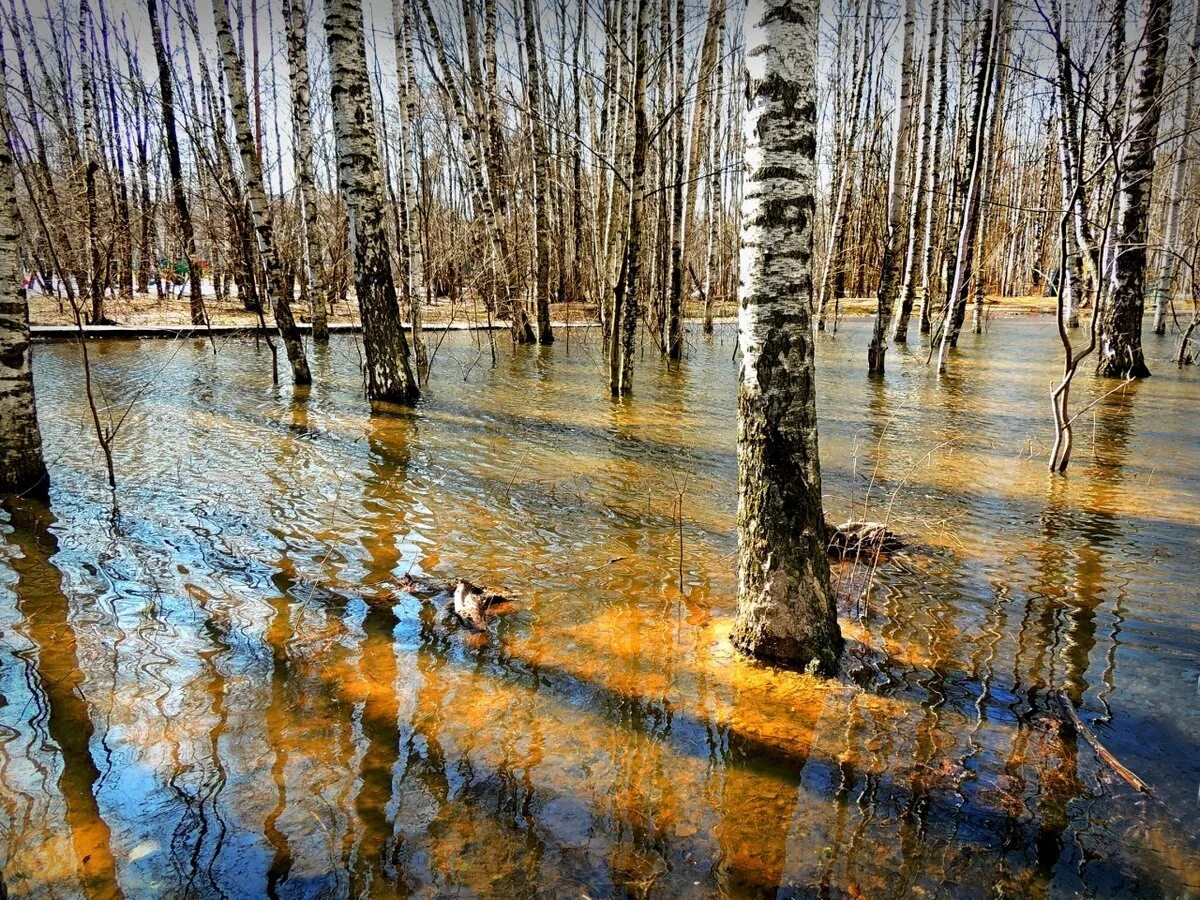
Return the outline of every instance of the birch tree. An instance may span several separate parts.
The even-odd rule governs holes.
[[[935,79],[939,28],[948,0],[934,0],[930,11],[922,80],[922,106],[919,119],[916,158],[908,212],[908,232],[903,273],[892,330],[892,340],[900,345],[907,342],[910,318],[915,300],[919,267],[922,258],[920,236],[925,217],[924,201],[932,186],[926,183],[937,168],[936,154],[931,156],[932,135],[941,131],[942,123],[935,115],[941,111],[934,106],[938,88]],[[941,28],[943,36],[949,23]]]
[[[400,318],[385,224],[384,190],[366,56],[361,0],[326,0],[326,34],[331,70],[331,94],[339,185],[349,212],[355,286],[363,327],[367,392],[371,401],[407,403],[416,399],[420,392],[411,370],[408,345]]]
[[[1172,167],[1170,179],[1170,191],[1165,219],[1159,265],[1154,287],[1154,334],[1165,335],[1167,311],[1170,305],[1180,258],[1184,251],[1179,238],[1181,210],[1191,167],[1191,155],[1194,143],[1192,131],[1195,125],[1195,102],[1200,52],[1200,2],[1194,2],[1191,40],[1189,45],[1185,73],[1184,99],[1181,120],[1183,134]]]
[[[733,644],[750,655],[833,673],[842,645],[826,558],[817,431],[813,334],[811,324],[813,219],[816,183],[816,45],[818,17],[817,0],[751,0],[747,12],[748,96],[739,325],[742,365],[738,410],[739,509],[739,591]]]
[[[8,109],[6,73],[3,63],[3,44],[0,40],[0,129],[3,133],[0,142],[0,494],[35,492],[44,494],[49,486],[36,410],[31,362],[28,304],[20,255],[21,225],[17,205],[14,161],[11,149],[13,128]]]
[[[635,0],[636,44],[634,59],[634,137],[625,246],[617,288],[615,292],[609,346],[609,375],[610,391],[614,397],[628,395],[632,390],[633,364],[641,285],[640,269],[642,221],[646,189],[646,155],[649,138],[646,91],[649,45],[649,0]]]
[[[974,255],[986,165],[985,155],[987,140],[993,70],[997,54],[998,22],[1001,0],[992,0],[985,14],[977,49],[972,91],[973,95],[967,144],[967,179],[956,252],[952,286],[946,298],[938,356],[938,373],[944,373],[947,367],[948,349],[955,345],[965,310],[967,295],[974,263]]]
[[[261,157],[250,121],[250,108],[246,92],[243,63],[235,44],[226,0],[212,0],[216,31],[235,130],[235,134],[244,172],[246,193],[260,260],[264,268],[274,318],[292,370],[293,382],[297,385],[306,385],[312,382],[302,339],[296,326],[291,309],[291,285],[285,283],[276,244],[273,214],[266,195]]]
[[[198,260],[194,231],[183,174],[182,159],[178,136],[172,71],[165,47],[157,0],[146,0],[158,77],[164,139],[166,144],[169,179],[187,266],[190,292],[190,314],[193,325],[205,325],[207,318],[202,295],[201,272]]]
[[[902,201],[905,196],[904,181],[907,176],[913,85],[913,65],[916,6],[915,0],[904,0],[903,39],[900,79],[900,92],[888,190],[887,227],[877,300],[877,307],[872,337],[868,350],[868,374],[881,376],[885,370],[887,331],[896,289],[898,269],[897,260],[902,248],[902,224],[904,207]]]
[[[546,345],[555,342],[550,320],[550,271],[550,228],[548,210],[550,179],[550,164],[544,118],[541,79],[542,66],[534,0],[523,0],[526,49],[528,60],[528,93],[531,121],[534,182],[533,194],[535,217],[534,285],[538,343]]]
[[[294,160],[301,207],[300,225],[302,258],[301,262],[300,295],[301,304],[309,307],[312,318],[312,335],[316,342],[328,341],[329,335],[327,319],[327,287],[317,274],[321,269],[313,262],[319,251],[314,241],[319,231],[317,194],[313,168],[313,148],[309,66],[307,46],[305,0],[283,0],[282,12],[287,30],[287,57],[293,122]]]
[[[1129,137],[1123,153],[1110,299],[1101,316],[1097,373],[1109,377],[1138,378],[1150,376],[1142,346],[1149,213],[1161,108],[1161,96],[1168,45],[1171,15],[1171,0],[1143,0],[1144,48],[1130,114]]]

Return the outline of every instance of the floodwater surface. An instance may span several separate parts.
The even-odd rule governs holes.
[[[886,519],[911,542],[907,553],[834,570],[847,647],[839,677],[826,681],[742,660],[727,643],[736,592],[735,368],[732,329],[689,337],[688,360],[670,372],[647,347],[630,401],[609,400],[595,333],[575,330],[552,348],[501,349],[495,368],[477,335],[450,335],[438,350],[434,381],[415,410],[370,414],[361,389],[359,343],[347,336],[312,352],[315,387],[301,397],[271,385],[268,352],[253,341],[92,343],[94,377],[120,427],[114,447],[120,511],[114,516],[84,397],[78,347],[37,345],[36,387],[53,485],[49,507],[19,502],[0,517],[0,859],[14,897],[350,897],[408,895],[584,896],[1177,895],[1200,890],[1200,591],[1200,375],[1169,365],[1170,344],[1151,343],[1155,377],[1115,392],[1079,416],[1075,460],[1065,479],[1047,475],[1049,392],[1059,350],[1050,319],[994,321],[985,337],[965,337],[948,376],[937,379],[920,348],[890,350],[886,380],[865,379],[866,322],[819,340],[820,420],[826,503],[833,517]],[[466,577],[514,596],[484,637],[449,628],[438,608],[394,587],[409,570],[433,581]],[[1101,746],[1151,788],[1137,793],[1072,725],[1068,705]],[[1114,386],[1080,378],[1077,410]]]

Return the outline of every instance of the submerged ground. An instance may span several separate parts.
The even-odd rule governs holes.
[[[351,336],[314,351],[315,388],[302,399],[269,384],[269,353],[251,340],[164,342],[93,343],[94,372],[118,411],[145,387],[116,440],[121,513],[114,520],[81,389],[78,347],[39,344],[34,365],[53,488],[50,508],[18,505],[0,543],[0,858],[15,896],[342,896],[461,893],[685,896],[1072,893],[1161,895],[1200,890],[1200,596],[1196,590],[1200,526],[1200,376],[1165,363],[1171,344],[1151,344],[1155,377],[1116,394],[1081,417],[1075,464],[1063,480],[1043,471],[1057,336],[1050,320],[997,320],[984,338],[969,337],[940,381],[917,348],[891,351],[886,381],[865,379],[866,321],[819,342],[820,420],[827,503],[835,517],[889,517],[915,547],[880,565],[864,596],[865,568],[837,571],[848,648],[839,678],[825,682],[744,662],[726,643],[736,588],[733,331],[691,336],[687,363],[669,373],[648,348],[630,402],[608,400],[594,332],[570,331],[551,349],[502,350],[494,369],[473,334],[450,335],[437,353],[435,380],[415,412],[367,416]],[[485,640],[450,631],[412,596],[368,605],[409,568],[436,577],[463,575],[519,595]],[[1064,698],[1117,758],[1151,785],[1152,796],[1136,794],[1065,723]],[[1107,390],[1082,380],[1078,405]]]

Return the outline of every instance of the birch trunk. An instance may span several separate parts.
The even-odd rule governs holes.
[[[1171,20],[1171,0],[1143,0],[1144,48],[1132,110],[1128,141],[1124,151],[1119,192],[1117,232],[1110,299],[1102,313],[1097,374],[1110,377],[1137,378],[1150,376],[1142,346],[1142,324],[1145,301],[1144,285],[1147,256],[1148,222],[1161,108],[1161,97]]]
[[[507,311],[511,314],[514,339],[520,343],[532,343],[535,338],[523,303],[512,299],[508,276],[508,245],[496,214],[491,184],[491,173],[481,152],[486,148],[483,137],[468,112],[462,90],[457,83],[455,73],[460,67],[451,62],[435,18],[429,0],[418,0],[424,17],[442,76],[441,82],[453,106],[460,130],[474,197],[482,212],[493,265],[493,277],[505,294]],[[369,92],[366,103],[370,103]]]
[[[974,260],[975,234],[978,227],[980,201],[991,88],[992,63],[996,55],[997,21],[1001,0],[993,0],[985,16],[980,38],[972,92],[974,96],[967,140],[967,178],[955,260],[954,278],[946,299],[938,358],[938,373],[945,373],[949,348],[955,344],[959,325],[965,312],[967,292]]]
[[[1058,153],[1061,176],[1061,197],[1064,215],[1071,222],[1075,217],[1082,193],[1081,162],[1077,157],[1078,122],[1072,62],[1066,42],[1065,5],[1056,11],[1059,17],[1059,32],[1056,36],[1056,48],[1057,76],[1055,80],[1055,93],[1059,109],[1058,122]],[[1072,242],[1069,248],[1065,238],[1060,249],[1060,258],[1067,270],[1059,273],[1061,317],[1066,328],[1079,327],[1078,311],[1082,297],[1081,269],[1082,263],[1077,242]]]
[[[907,343],[909,325],[916,294],[917,272],[920,262],[920,238],[929,175],[936,166],[936,159],[930,159],[931,137],[941,126],[940,121],[934,119],[934,100],[937,89],[935,78],[939,26],[948,0],[934,0],[930,16],[923,73],[922,106],[920,116],[915,167],[909,207],[908,233],[903,277],[899,294],[899,303],[893,324],[892,339],[897,344]]]
[[[88,262],[87,267],[91,325],[107,324],[104,302],[106,286],[106,268],[102,262],[100,246],[98,214],[97,177],[100,169],[99,154],[96,138],[96,106],[94,85],[90,63],[88,36],[91,30],[91,12],[88,0],[80,0],[80,35],[79,39],[81,91],[82,95],[83,157],[87,227]]]
[[[9,136],[13,125],[9,116],[4,68],[0,66],[0,151],[0,494],[25,493],[45,494],[49,486],[37,416],[31,362],[28,304],[20,255],[21,231],[16,192],[14,163]]]
[[[412,43],[412,30],[413,22],[409,0],[393,0],[393,14],[398,72],[401,93],[400,110],[403,185],[408,216],[405,223],[408,231],[407,242],[411,256],[406,289],[411,307],[413,348],[419,380],[428,378],[428,358],[423,335],[421,284],[426,280],[421,225],[422,212],[418,204],[417,189],[421,174],[414,130],[418,112],[418,95]]]
[[[877,307],[872,337],[868,350],[868,374],[881,376],[885,370],[885,356],[887,345],[887,328],[896,291],[898,270],[897,261],[901,248],[903,209],[902,198],[906,196],[904,184],[908,168],[908,151],[911,127],[913,82],[913,50],[916,16],[916,0],[905,0],[899,102],[897,113],[897,124],[889,178],[887,226],[877,300]]]
[[[671,210],[671,270],[668,303],[668,355],[672,361],[682,360],[683,342],[682,276],[684,233],[684,192],[685,170],[684,119],[682,107],[684,91],[684,27],[685,9],[683,0],[676,0],[673,53],[673,95],[676,106],[674,129],[674,165]]]
[[[871,49],[871,25],[875,0],[866,0],[864,11],[864,33],[854,55],[854,79],[848,111],[848,121],[840,139],[842,143],[838,176],[837,198],[832,215],[817,303],[817,330],[825,331],[828,301],[831,294],[839,301],[844,294],[845,273],[844,268],[844,245],[856,158],[855,154],[858,128],[866,85]]]
[[[249,102],[246,91],[243,62],[236,48],[226,0],[212,0],[216,34],[223,66],[237,142],[244,172],[246,193],[259,255],[265,272],[270,304],[292,371],[295,385],[306,385],[312,382],[302,339],[296,326],[291,309],[291,288],[286,285],[279,257],[276,251],[273,216],[265,191],[261,157],[251,127]]]
[[[547,145],[541,85],[541,58],[533,0],[524,0],[525,37],[528,57],[528,91],[533,147],[535,234],[535,303],[538,344],[548,345],[555,342],[550,320],[550,247],[550,230],[547,191],[550,179],[549,151]]]
[[[177,216],[189,273],[190,301],[190,316],[193,325],[204,325],[207,321],[202,295],[200,267],[197,263],[197,253],[193,226],[183,178],[182,163],[177,132],[172,74],[164,43],[157,0],[146,0],[151,26],[152,41],[158,74],[164,136],[166,143],[168,166],[173,201]]]
[[[326,298],[327,286],[318,274],[320,270],[316,263],[319,252],[315,242],[319,229],[317,197],[313,167],[313,146],[309,64],[307,47],[306,14],[303,0],[283,0],[282,12],[287,30],[287,57],[292,110],[295,165],[301,206],[300,241],[302,256],[300,291],[301,304],[309,307],[312,319],[312,335],[315,342],[327,342],[329,338]]]
[[[932,326],[930,317],[932,293],[937,275],[935,271],[935,234],[937,221],[938,197],[942,182],[941,164],[945,142],[949,109],[948,98],[948,78],[950,15],[950,0],[943,0],[942,31],[938,55],[938,72],[937,103],[933,136],[933,148],[927,174],[925,209],[920,268],[921,304],[919,318],[919,333],[929,334]]]
[[[1194,125],[1196,84],[1200,54],[1200,1],[1194,4],[1194,16],[1191,43],[1188,50],[1186,82],[1182,115],[1183,135],[1173,165],[1159,267],[1154,288],[1155,306],[1153,328],[1156,335],[1165,334],[1167,311],[1172,301],[1172,295],[1180,257],[1184,250],[1179,239],[1181,208],[1189,174],[1193,141],[1192,129]]]
[[[420,393],[410,368],[408,345],[400,318],[385,225],[384,194],[371,91],[368,80],[361,0],[326,0],[326,33],[331,73],[331,97],[340,189],[348,207],[355,285],[362,320],[368,396],[372,401],[406,403],[415,400]]]
[[[703,331],[707,334],[713,333],[713,308],[718,281],[718,261],[721,215],[723,211],[722,195],[721,114],[724,89],[724,65],[721,61],[724,54],[724,21],[723,17],[718,39],[718,67],[715,74],[714,120],[710,143],[710,175],[708,195],[709,220],[708,248],[705,272],[704,311]]]
[[[818,19],[817,0],[751,0],[747,13],[748,113],[746,119],[745,192],[741,257],[740,337],[742,356],[738,434],[739,484],[739,594],[732,643],[751,655],[832,674],[842,646],[826,558],[817,429],[813,334],[811,326],[813,221],[816,186],[816,51]]]
[[[633,96],[634,100],[634,139],[629,197],[629,211],[624,255],[618,289],[614,296],[613,331],[610,343],[610,389],[613,396],[625,396],[632,392],[634,350],[640,302],[641,279],[640,270],[642,218],[646,191],[646,158],[649,135],[646,89],[649,49],[649,18],[650,0],[635,0],[636,34],[637,43],[634,62]]]

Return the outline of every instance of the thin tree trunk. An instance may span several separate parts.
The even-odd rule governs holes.
[[[881,376],[885,370],[885,356],[887,345],[887,326],[891,316],[899,271],[897,262],[901,249],[903,206],[902,200],[907,195],[904,182],[907,175],[912,112],[913,76],[913,51],[916,15],[916,0],[904,0],[903,43],[900,78],[900,92],[895,139],[891,162],[888,193],[887,226],[877,300],[877,307],[872,337],[868,350],[868,374]]]
[[[738,407],[739,509],[739,589],[736,620],[731,637],[735,646],[751,655],[832,674],[842,646],[826,556],[817,429],[814,348],[811,324],[813,218],[816,187],[816,46],[818,15],[816,0],[750,0],[747,17],[748,112],[746,120],[745,207],[742,246],[741,346],[742,368]]]
[[[0,494],[25,493],[47,494],[48,480],[37,416],[31,363],[28,301],[20,256],[21,228],[16,196],[15,169],[9,138],[14,129],[8,111],[6,74],[3,62],[4,47],[0,39],[0,152]]]
[[[718,37],[718,66],[716,73],[714,119],[710,142],[710,172],[708,203],[709,222],[708,251],[705,271],[704,316],[703,331],[707,334],[713,333],[713,308],[719,280],[718,276],[720,228],[724,208],[722,198],[721,110],[724,90],[724,17]]]
[[[250,108],[246,92],[243,62],[236,49],[226,0],[212,0],[217,37],[237,140],[245,177],[246,192],[260,259],[264,269],[275,321],[286,350],[295,385],[308,385],[312,380],[301,336],[296,326],[291,309],[291,289],[285,280],[276,247],[272,212],[266,195],[261,161],[250,124]]]
[[[635,0],[636,40],[633,87],[634,115],[634,138],[629,198],[629,210],[622,275],[613,309],[613,328],[610,350],[610,389],[613,396],[625,396],[632,392],[634,350],[640,302],[641,281],[640,270],[642,220],[646,189],[646,156],[649,137],[646,90],[649,50],[649,20],[650,0]]]
[[[349,211],[356,293],[361,311],[368,397],[373,401],[406,403],[415,400],[420,392],[410,368],[408,346],[400,318],[385,225],[384,194],[372,100],[367,72],[362,0],[326,0],[326,33],[331,73],[331,97],[340,187]]]
[[[1171,179],[1159,266],[1154,288],[1155,305],[1153,327],[1155,335],[1165,334],[1167,311],[1171,304],[1175,280],[1179,267],[1179,260],[1184,248],[1180,246],[1179,235],[1182,202],[1191,166],[1191,151],[1194,144],[1192,129],[1195,123],[1195,99],[1200,53],[1200,2],[1195,2],[1192,34],[1186,69],[1186,83],[1181,121],[1183,133],[1172,168]]]
[[[920,281],[921,285],[921,306],[919,318],[919,332],[927,335],[931,330],[931,307],[932,293],[938,273],[935,269],[936,238],[938,197],[942,182],[942,162],[949,108],[948,103],[948,77],[950,18],[950,0],[943,0],[942,31],[938,54],[938,75],[937,100],[933,136],[934,143],[927,173],[927,188],[922,243]]]
[[[208,322],[202,296],[200,265],[198,265],[195,238],[183,179],[182,166],[176,123],[172,74],[163,39],[157,0],[146,0],[150,22],[156,64],[158,69],[163,131],[167,146],[167,154],[172,193],[189,273],[190,299],[190,317],[193,325],[202,325]]]
[[[684,84],[685,5],[683,0],[676,0],[675,7],[673,58],[673,96],[676,108],[673,132],[674,166],[671,202],[671,270],[668,303],[668,357],[677,362],[683,358],[683,320],[682,283],[685,217],[684,196],[685,166],[684,118],[683,110]]]
[[[311,310],[313,341],[327,342],[329,338],[326,298],[327,288],[316,261],[319,251],[316,242],[319,226],[317,196],[313,168],[313,144],[311,118],[310,85],[306,24],[307,18],[303,0],[283,0],[282,12],[287,30],[287,55],[292,111],[295,164],[301,206],[300,229],[300,243],[302,258],[301,303]]]
[[[538,343],[545,345],[551,344],[555,341],[550,320],[549,250],[550,228],[547,210],[550,175],[549,155],[545,128],[541,78],[542,63],[535,17],[536,13],[533,0],[524,0],[525,37],[528,57],[528,90],[533,146],[535,234],[535,301]]]
[[[899,298],[899,306],[893,323],[892,340],[898,344],[907,343],[909,324],[916,294],[918,269],[921,251],[920,238],[929,175],[936,166],[936,160],[930,157],[931,137],[941,126],[941,122],[934,119],[934,100],[937,87],[935,83],[938,31],[948,0],[934,0],[930,15],[923,73],[922,106],[919,123],[919,133],[914,175],[909,206],[909,219],[904,271]]]
[[[91,31],[91,12],[88,0],[80,0],[80,36],[79,40],[82,93],[83,156],[87,226],[88,266],[88,283],[90,302],[90,322],[94,325],[106,324],[104,298],[106,286],[99,237],[97,179],[99,168],[99,153],[95,132],[96,105],[88,42],[88,36]]]
[[[948,350],[957,340],[957,328],[965,311],[966,296],[972,268],[983,172],[991,85],[992,63],[996,56],[997,20],[1001,0],[992,0],[985,17],[978,46],[977,63],[975,69],[970,130],[967,141],[967,177],[952,286],[946,298],[938,360],[938,374],[946,371]]]
[[[400,115],[402,158],[402,181],[405,194],[407,241],[411,256],[406,289],[411,310],[413,349],[419,380],[428,379],[428,358],[422,330],[422,300],[419,286],[426,277],[421,225],[422,217],[416,190],[420,180],[419,152],[416,145],[414,128],[418,113],[418,93],[412,44],[412,32],[413,22],[409,0],[393,0],[393,15],[400,96]]]

